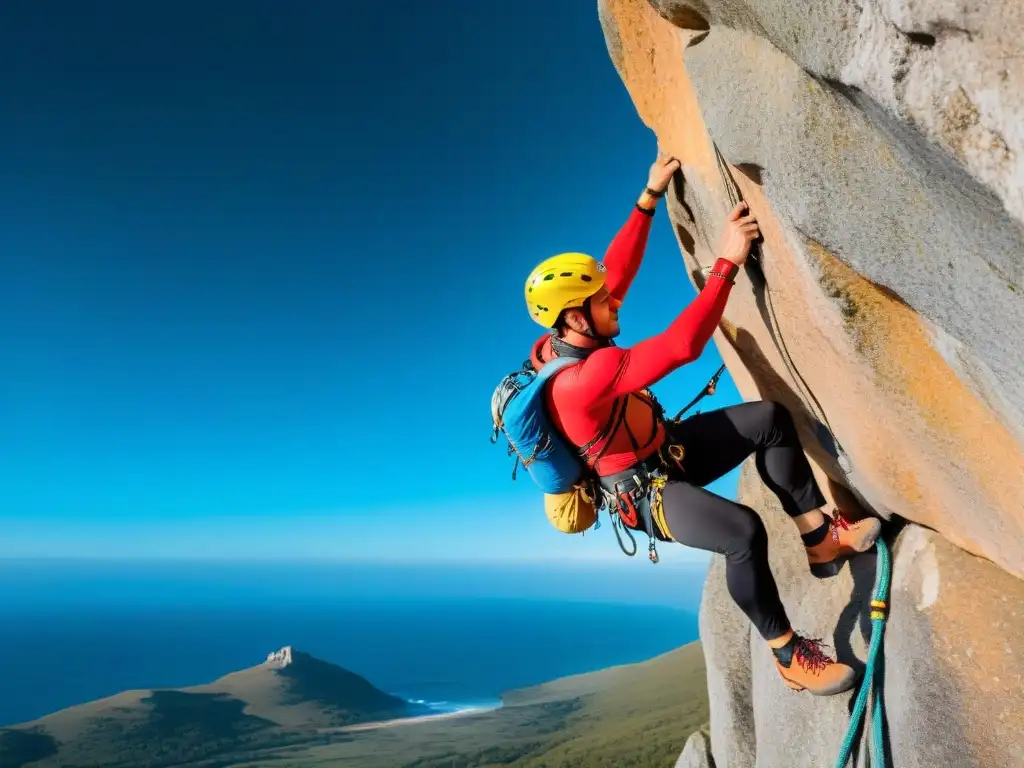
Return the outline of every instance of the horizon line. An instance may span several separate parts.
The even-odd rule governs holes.
[[[388,567],[419,566],[464,566],[468,567],[537,566],[572,569],[587,566],[632,566],[632,558],[578,558],[569,557],[547,558],[487,559],[413,559],[361,558],[321,556],[213,556],[178,554],[144,555],[96,555],[83,553],[79,554],[42,554],[14,555],[0,554],[0,565],[11,565],[29,563],[65,563],[182,564],[297,565],[373,566]],[[662,560],[657,566],[675,569],[682,567],[708,568],[707,561],[685,559],[680,561]]]

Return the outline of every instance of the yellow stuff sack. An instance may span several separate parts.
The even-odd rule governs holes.
[[[592,527],[598,518],[593,497],[583,485],[577,485],[571,490],[564,493],[552,494],[544,493],[545,512],[552,525],[558,530],[566,534],[580,533]]]

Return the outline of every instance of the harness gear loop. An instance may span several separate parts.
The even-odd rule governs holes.
[[[628,526],[632,527],[637,525],[638,519],[636,507],[633,503],[630,492],[625,491],[620,491],[617,496],[616,501],[616,510],[623,522]]]

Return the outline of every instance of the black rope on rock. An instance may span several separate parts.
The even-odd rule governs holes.
[[[751,247],[752,268],[757,272],[765,288],[766,304],[770,317],[767,325],[773,341],[791,375],[803,393],[798,395],[805,406],[826,429],[836,448],[839,465],[847,476],[853,471],[852,461],[839,440],[829,421],[825,411],[795,364],[784,339],[772,297],[772,293],[763,268],[763,253],[759,242],[754,242]],[[728,166],[717,145],[713,143],[718,168],[730,200],[730,209],[742,201],[739,188],[729,172]],[[814,407],[810,406],[808,401],[814,402]]]

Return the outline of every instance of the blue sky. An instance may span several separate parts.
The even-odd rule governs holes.
[[[564,250],[602,254],[642,189],[657,147],[608,59],[594,5],[557,0],[524,0],[496,12],[484,3],[349,4],[255,0],[240,13],[188,0],[179,2],[17,5],[0,13],[0,46],[7,64],[0,88],[6,118],[0,122],[0,348],[6,369],[0,383],[1,556],[301,558],[450,561],[622,559],[609,525],[581,539],[556,533],[543,516],[540,495],[523,473],[513,485],[503,445],[490,445],[489,394],[502,375],[520,365],[540,330],[524,312],[521,284],[535,262]],[[665,212],[658,211],[643,268],[621,313],[623,346],[662,329],[694,296]],[[654,388],[671,412],[688,401],[721,362],[712,343],[702,358]],[[726,375],[713,406],[741,400]],[[702,556],[675,546],[668,562]],[[736,473],[713,488],[731,496]]]

